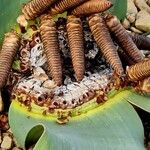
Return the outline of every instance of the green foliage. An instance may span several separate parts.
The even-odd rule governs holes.
[[[20,69],[21,65],[20,67],[21,63],[20,60],[16,60],[13,62],[12,69],[19,71],[21,68]]]
[[[111,0],[113,4],[113,6],[114,7],[110,8],[109,12],[110,12],[115,15],[121,20],[123,20],[125,17],[127,10],[127,0]]]
[[[28,144],[36,141],[35,150],[71,150],[92,150],[105,149],[114,150],[118,149],[125,150],[129,149],[144,150],[144,146],[143,142],[144,138],[144,133],[143,129],[142,124],[137,114],[131,105],[127,102],[129,95],[134,99],[135,96],[140,102],[141,97],[135,94],[132,95],[128,89],[117,94],[109,99],[105,104],[78,116],[72,117],[68,123],[64,125],[60,125],[56,122],[56,118],[49,116],[45,116],[39,115],[42,113],[33,110],[29,113],[26,108],[25,108],[15,101],[14,100],[12,104],[9,113],[9,121],[13,132],[15,136],[19,142],[23,147]]]
[[[5,33],[9,31],[14,28],[14,27],[16,24],[16,18],[19,14],[23,3],[27,2],[27,0],[0,0],[0,21],[1,19],[0,24],[0,42],[1,44],[4,34]]]
[[[146,111],[149,113],[150,113],[150,95],[139,95],[133,91],[129,91],[128,94],[129,95],[128,100],[130,103]],[[135,96],[130,96],[130,95],[134,95]]]

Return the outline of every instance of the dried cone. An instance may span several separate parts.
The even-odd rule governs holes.
[[[102,53],[104,54],[104,56],[106,59],[110,64],[117,74],[117,75],[122,76],[124,72],[121,61],[119,57],[117,52],[117,48],[114,44],[112,40],[109,32],[103,19],[100,15],[96,14],[89,17],[89,25],[95,40],[100,48]]]
[[[37,17],[43,13],[50,5],[56,1],[57,0],[31,0],[31,1],[24,5],[22,9],[22,12],[27,20],[33,19]]]
[[[56,1],[56,5],[55,3],[54,6],[50,8],[50,12],[49,10],[50,15],[55,15],[61,13],[62,13],[67,10],[73,7],[75,7],[84,2],[88,0],[61,0],[57,2]]]
[[[143,35],[141,35],[134,33],[129,33],[129,34],[133,41],[139,49],[144,50],[149,50],[150,48],[150,38]]]
[[[118,20],[116,16],[112,16],[111,14],[107,14],[106,19],[105,18],[106,22],[106,23],[108,27],[116,37],[121,47],[127,54],[128,55],[136,62],[134,63],[142,61],[144,58],[144,56],[137,47],[125,29],[121,24],[119,20]]]
[[[72,14],[78,16],[87,15],[95,13],[97,13],[105,11],[111,7],[112,5],[113,4],[109,1],[105,0],[91,0],[89,1],[88,1],[78,6],[71,11]]]
[[[57,32],[56,25],[55,23],[50,16],[46,15],[43,15],[41,18],[41,23],[40,30],[41,38],[43,43],[44,49],[45,54],[46,54],[49,70],[52,77],[58,86],[62,84],[62,71],[61,60],[59,48]]]
[[[11,69],[12,64],[17,51],[19,49],[20,43],[20,38],[17,33],[13,32],[8,32],[10,33],[6,33],[5,36],[2,46],[2,48],[0,54],[0,89],[4,86],[7,80],[9,73]]]
[[[150,77],[146,78],[144,80],[140,81],[138,87],[135,88],[137,88],[143,93],[150,93]]]
[[[128,69],[126,70],[128,77],[130,81],[137,81],[142,80],[150,76],[150,60],[144,60],[144,61],[137,63],[136,64],[126,68]]]
[[[125,63],[125,67],[128,66],[134,65],[135,63],[122,49],[119,49],[118,52],[120,58],[123,63],[124,65]]]
[[[71,53],[72,61],[74,70],[75,70],[76,77],[78,81],[81,81],[83,78],[85,70],[84,52],[84,44],[82,24],[80,18],[76,18],[75,16],[69,16],[67,22],[67,29],[69,44],[70,49]]]

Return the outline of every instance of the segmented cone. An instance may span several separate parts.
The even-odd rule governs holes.
[[[9,73],[11,69],[12,64],[15,56],[20,44],[20,37],[14,32],[8,32],[10,33],[6,33],[5,36],[2,46],[2,48],[0,52],[0,89],[4,86],[7,80]]]
[[[57,2],[56,1],[56,5],[55,3],[54,6],[50,8],[50,12],[49,10],[50,15],[55,15],[61,13],[62,13],[67,10],[80,4],[88,0],[61,0]]]
[[[72,14],[78,16],[86,15],[90,14],[97,13],[105,11],[111,7],[112,5],[113,4],[109,1],[105,0],[91,0],[89,1],[88,1],[78,6],[71,11]]]
[[[143,60],[144,56],[143,55],[137,47],[125,29],[121,24],[119,20],[118,20],[116,16],[111,16],[113,15],[109,14],[106,17],[106,23],[108,27],[116,37],[119,43],[122,48],[135,62],[139,62]]]
[[[150,77],[146,78],[145,79],[140,81],[138,87],[135,87],[141,91],[143,92],[141,93],[150,93]]]
[[[128,67],[126,71],[128,76],[131,81],[135,81],[142,80],[150,76],[150,60],[144,60],[144,61],[137,63],[136,64],[129,67]]]
[[[50,5],[56,1],[57,0],[31,0],[31,1],[24,5],[23,9],[22,7],[22,12],[27,20],[31,19],[35,19],[33,18],[37,17],[45,11]]]
[[[102,53],[103,53],[106,59],[110,64],[115,71],[119,76],[122,76],[124,72],[121,61],[119,57],[117,52],[117,48],[114,44],[111,38],[108,30],[104,21],[102,17],[97,14],[90,16],[89,19],[89,25],[95,40],[100,48]]]
[[[45,15],[41,17],[41,23],[40,30],[41,38],[43,43],[44,49],[45,55],[46,53],[47,61],[48,65],[50,73],[51,73],[52,77],[58,86],[62,84],[62,71],[61,60],[59,48],[57,33],[57,31],[55,23],[50,16],[46,15]]]
[[[129,33],[129,34],[133,41],[139,49],[144,50],[149,50],[150,48],[150,38],[143,35],[141,35],[134,33]]]
[[[124,65],[125,64],[126,66],[130,66],[135,64],[135,62],[122,50],[118,50],[118,53],[120,58]]]
[[[71,53],[72,60],[73,66],[76,76],[77,80],[80,81],[82,80],[84,75],[85,69],[84,52],[83,32],[81,21],[80,19],[75,17],[76,16],[69,16],[67,22],[67,29],[69,44],[70,49]]]

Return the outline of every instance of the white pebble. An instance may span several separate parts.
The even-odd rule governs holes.
[[[43,83],[43,87],[50,89],[53,89],[57,86],[53,80],[47,80]]]
[[[1,144],[1,148],[9,150],[10,148],[11,150],[12,144],[13,142],[11,137],[7,136],[4,136],[3,140]]]
[[[138,29],[134,27],[129,28],[132,30],[130,31],[132,31],[139,34],[144,33]]]
[[[140,10],[144,10],[148,12],[149,14],[150,12],[150,8],[145,1],[146,0],[134,0],[135,4]]]
[[[11,150],[21,150],[21,148],[15,147]]]
[[[129,29],[130,27],[130,22],[125,18],[123,22],[122,23],[122,24],[125,29]]]
[[[40,67],[36,67],[38,68],[34,68],[33,71],[33,77],[35,77],[35,78],[40,80],[43,81],[47,80],[48,78],[48,76],[47,76],[45,71]]]

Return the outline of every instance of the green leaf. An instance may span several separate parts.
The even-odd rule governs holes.
[[[21,68],[20,69],[21,65],[20,67],[21,63],[20,60],[15,60],[12,65],[12,68],[15,70],[19,71]]]
[[[54,21],[58,21],[59,16],[60,17],[65,18],[67,18],[67,11],[63,12],[65,13],[59,14],[53,17]]]
[[[0,42],[2,42],[2,37],[3,39],[4,33],[5,33],[11,30],[12,28],[13,30],[16,24],[16,19],[19,14],[21,10],[22,4],[28,1],[29,0],[0,0],[0,21],[1,19],[0,24]]]
[[[9,120],[11,128],[14,134],[18,141],[24,148],[28,146],[28,144],[37,141],[34,150],[96,150],[100,149],[105,150],[128,150],[144,150],[144,146],[143,142],[144,138],[144,133],[142,123],[134,109],[127,101],[129,95],[134,97],[128,90],[126,90],[112,96],[105,104],[98,107],[85,113],[80,114],[82,115],[72,117],[68,123],[63,125],[56,123],[56,118],[48,115],[44,116],[41,115],[42,112],[38,112],[33,110],[30,112],[24,107],[20,105],[17,101],[13,101],[10,108],[9,113]],[[135,97],[138,98],[140,101],[140,97]]]
[[[129,95],[128,100],[129,102],[134,105],[150,113],[150,96],[148,95],[140,95],[133,91],[128,91],[128,97]]]
[[[109,13],[110,12],[114,15],[115,15],[121,20],[123,20],[125,18],[127,10],[127,0],[111,0],[113,4],[113,7],[109,9]]]

